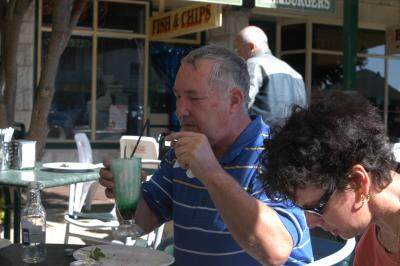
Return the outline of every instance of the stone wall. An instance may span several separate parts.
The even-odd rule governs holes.
[[[30,124],[31,112],[33,105],[33,91],[34,83],[33,85],[34,75],[34,42],[35,22],[34,24],[35,16],[35,6],[33,2],[25,17],[21,29],[20,38],[18,46],[17,63],[18,67],[17,88],[17,93],[15,109],[15,122],[23,122],[27,130]]]

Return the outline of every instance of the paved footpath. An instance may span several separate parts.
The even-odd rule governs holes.
[[[47,188],[42,191],[42,201],[46,210],[47,218],[47,222],[46,243],[63,243],[65,234],[65,226],[64,216],[68,209],[69,185],[65,186],[52,188]],[[104,187],[98,186],[95,196],[92,203],[92,211],[107,211],[111,209],[114,203],[114,200],[106,198],[104,192]],[[82,239],[74,237],[70,237],[69,242],[71,244],[90,244],[83,241]],[[91,233],[92,235],[98,237],[106,237],[106,234],[98,233]],[[82,231],[82,229],[74,227],[72,231]]]

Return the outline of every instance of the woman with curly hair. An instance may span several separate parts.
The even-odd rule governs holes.
[[[263,180],[265,189],[269,197],[282,200],[289,199],[305,211],[308,224],[311,228],[319,226],[335,235],[347,239],[363,233],[357,245],[353,265],[400,265],[400,176],[391,146],[386,135],[382,119],[377,110],[368,100],[356,94],[337,91],[329,91],[314,97],[307,108],[296,107],[284,126],[271,128],[270,137],[265,140],[265,149],[261,157],[262,172],[260,176]]]

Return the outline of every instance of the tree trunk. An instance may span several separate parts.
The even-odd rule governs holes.
[[[74,6],[74,0],[56,0],[52,17],[53,27],[49,44],[46,54],[45,61],[42,69],[32,112],[30,128],[26,135],[26,139],[33,139],[37,141],[36,151],[37,157],[40,161],[44,153],[44,149],[47,136],[49,130],[47,121],[48,115],[55,91],[55,81],[60,58],[65,49],[70,38],[73,27],[77,24],[79,18],[86,6],[88,0],[77,0]]]

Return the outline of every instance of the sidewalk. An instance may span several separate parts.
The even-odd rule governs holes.
[[[60,187],[50,188],[44,189],[41,194],[42,202],[45,208],[47,216],[46,239],[46,243],[64,243],[65,230],[66,226],[64,219],[64,215],[67,213],[68,207],[69,185]],[[104,192],[104,187],[99,186],[92,203],[92,210],[98,212],[111,210],[115,200],[106,198]],[[76,237],[69,237],[69,244],[91,244]],[[108,236],[106,234],[90,232],[92,236],[103,238]],[[81,231],[84,229],[71,226],[74,232]]]
[[[64,215],[68,212],[69,185],[61,187],[49,188],[44,189],[41,194],[42,202],[46,210],[47,217],[46,238],[46,243],[64,243],[65,230],[66,226],[64,219]],[[99,186],[98,187],[92,203],[92,211],[97,212],[104,212],[109,211],[113,208],[114,200],[106,198],[104,191],[105,187]],[[171,221],[165,224],[163,235],[166,237],[172,237],[173,226]],[[87,245],[94,244],[76,237],[69,237],[69,244],[82,244]],[[100,238],[106,238],[112,240],[109,235],[103,233],[90,230],[89,235]],[[83,228],[71,226],[73,232],[83,231]],[[84,234],[88,234],[87,230]]]

